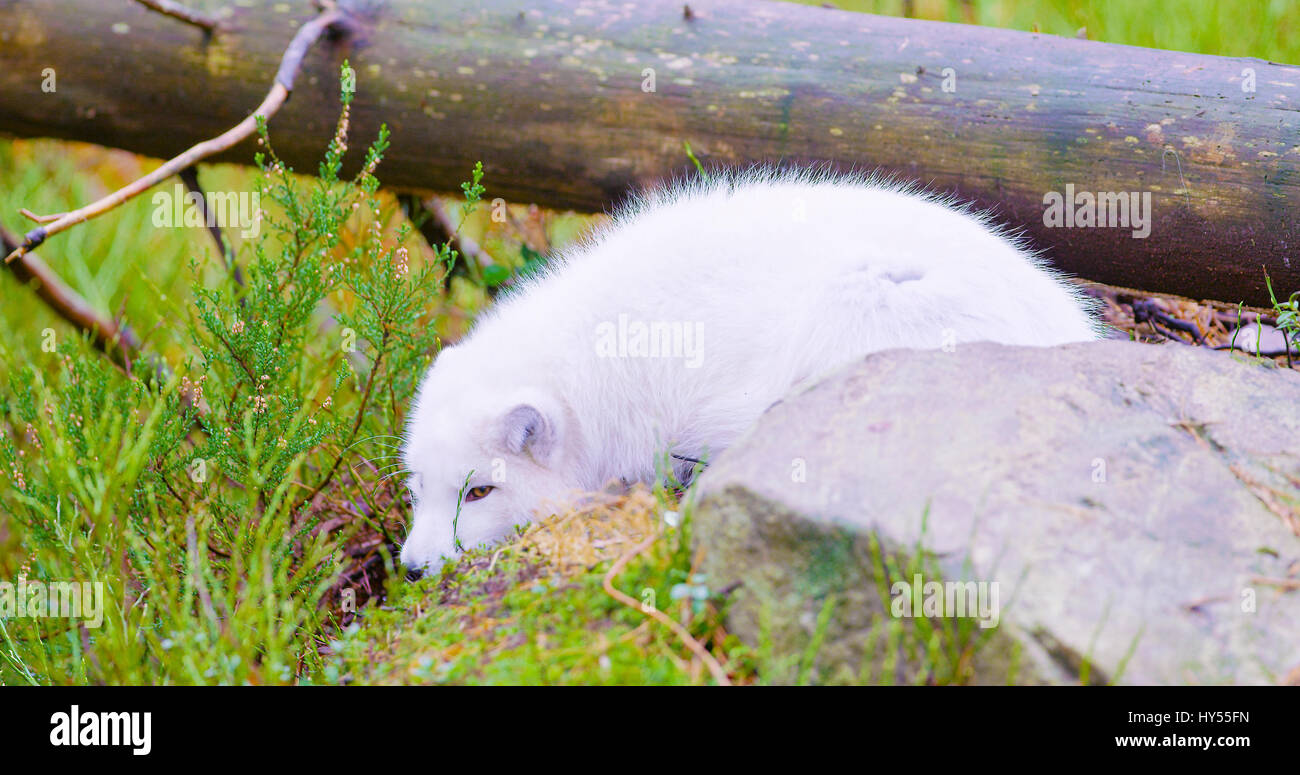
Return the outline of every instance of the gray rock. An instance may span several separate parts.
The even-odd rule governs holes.
[[[730,588],[729,627],[758,650],[764,677],[775,682],[928,681],[1173,684],[1281,683],[1300,673],[1300,507],[1300,374],[1249,358],[1187,346],[1108,341],[1045,349],[979,344],[943,351],[891,351],[871,355],[772,406],[749,433],[710,466],[693,492],[695,539],[705,552],[702,568],[714,590]],[[908,560],[924,565],[924,581],[997,582],[1000,618],[996,627],[982,628],[970,617],[901,618],[890,613],[893,581],[912,577]],[[901,566],[893,574],[881,569],[884,559]]]

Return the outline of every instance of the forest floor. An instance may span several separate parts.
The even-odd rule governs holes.
[[[1152,293],[1088,282],[1082,284],[1087,294],[1100,301],[1102,318],[1111,329],[1111,337],[1156,344],[1166,342],[1224,350],[1235,349],[1273,359],[1281,366],[1300,367],[1300,353],[1293,344],[1289,360],[1282,342],[1282,334],[1277,331],[1275,313],[1266,309],[1234,305],[1211,300],[1198,301],[1177,296]],[[1258,350],[1254,332],[1261,323],[1264,334],[1258,338]]]
[[[388,583],[389,597],[344,620],[343,635],[329,647],[337,680],[348,683],[390,683],[687,684],[713,681],[704,663],[681,637],[646,614],[647,606],[628,607],[605,588],[606,582],[633,599],[657,607],[680,623],[697,643],[704,643],[733,683],[759,683],[774,658],[810,662],[813,655],[775,655],[761,646],[750,649],[725,631],[726,597],[695,571],[700,558],[689,551],[689,525],[682,525],[682,503],[674,491],[650,492],[642,488],[626,493],[599,493],[579,508],[541,520],[501,546],[474,550],[418,583]],[[1259,320],[1269,327],[1274,321],[1269,311],[1085,283],[1087,293],[1099,300],[1112,336],[1163,346],[1206,346],[1227,351],[1239,326],[1248,333]],[[382,563],[352,578],[373,590],[384,586]],[[609,574],[616,560],[628,555],[627,569]],[[1288,364],[1284,352],[1272,357],[1281,367]],[[879,670],[876,681],[889,681],[887,671]],[[1246,349],[1243,334],[1238,334],[1237,348]]]

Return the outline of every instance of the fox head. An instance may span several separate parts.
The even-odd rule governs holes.
[[[573,424],[564,403],[541,388],[513,385],[497,369],[481,368],[463,346],[443,350],[424,379],[410,416],[403,451],[412,506],[412,518],[400,561],[410,570],[421,571],[461,551],[508,536],[515,527],[529,521],[538,505],[559,501],[577,487],[568,450],[573,449]]]

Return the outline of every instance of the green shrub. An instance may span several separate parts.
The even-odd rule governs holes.
[[[439,344],[428,309],[457,255],[446,244],[418,253],[409,247],[410,225],[387,229],[395,214],[379,195],[375,170],[388,143],[386,127],[367,151],[362,170],[353,180],[338,177],[347,148],[349,93],[345,91],[339,126],[315,178],[296,177],[276,156],[263,125],[256,190],[261,201],[260,234],[239,249],[244,284],[194,258],[188,319],[175,320],[182,356],[169,355],[170,369],[140,360],[120,371],[82,339],[64,341],[44,364],[1,343],[0,434],[0,581],[102,583],[103,623],[97,627],[83,619],[16,617],[0,618],[0,683],[278,683],[319,681],[323,665],[320,648],[337,628],[341,597],[361,594],[388,569],[403,505],[396,461],[403,411]],[[483,194],[481,165],[465,188],[467,214]]]

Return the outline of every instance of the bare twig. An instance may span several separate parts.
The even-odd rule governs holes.
[[[1251,355],[1255,355],[1260,357],[1273,358],[1285,356],[1294,351],[1294,346],[1290,350],[1284,349],[1263,349],[1257,350],[1248,346],[1229,344],[1227,345],[1218,345],[1210,348],[1216,350],[1236,350]]]
[[[650,547],[660,536],[660,531],[656,529],[649,537],[631,549],[617,560],[603,578],[603,587],[606,593],[620,602],[651,617],[668,627],[682,642],[690,650],[703,661],[719,685],[730,686],[731,682],[725,671],[712,654],[679,623],[656,608],[643,608],[640,602],[622,592],[613,586],[613,580],[633,558]]]
[[[350,450],[355,442],[371,400],[374,388],[388,345],[388,333],[385,329],[383,338],[377,348],[377,353],[366,379],[365,386],[348,441],[341,450],[321,482],[295,504],[289,513],[297,513],[299,509],[308,504],[327,486],[337,472],[344,457]]]
[[[1235,464],[1229,464],[1228,468],[1267,509],[1278,517],[1296,536],[1300,536],[1300,511],[1281,501],[1278,491],[1248,474],[1242,465]]]
[[[198,180],[197,167],[192,166],[180,171],[179,176],[189,191],[198,195],[197,205],[199,213],[215,243],[219,253],[223,256],[228,270],[237,284],[242,287],[245,285],[241,272],[236,262],[233,248],[223,234],[220,225],[208,216],[206,196]]]
[[[1149,322],[1155,330],[1167,338],[1181,342],[1181,338],[1169,331],[1165,326],[1188,334],[1194,338],[1197,344],[1204,345],[1205,339],[1199,328],[1194,324],[1174,317],[1163,312],[1152,299],[1134,300],[1131,305],[1135,323]]]
[[[1251,576],[1252,583],[1279,587],[1286,590],[1300,590],[1300,579],[1293,579],[1273,578],[1258,576]]]
[[[473,239],[461,233],[458,226],[440,201],[434,197],[422,198],[413,194],[400,196],[401,202],[406,209],[408,218],[415,224],[430,246],[435,248],[444,244],[457,251],[460,256],[467,260],[466,264],[475,267],[475,275],[480,268],[494,265],[496,261]]]
[[[202,12],[191,9],[173,0],[134,0],[138,3],[152,10],[204,30],[208,35],[216,32],[220,27],[220,21],[213,17]]]
[[[225,150],[252,136],[257,130],[259,120],[264,121],[274,114],[287,100],[307,50],[328,29],[347,20],[347,13],[334,9],[325,12],[303,25],[297,32],[286,50],[272,88],[256,111],[233,128],[219,136],[199,143],[165,163],[153,172],[93,203],[72,212],[41,216],[22,209],[23,214],[42,225],[26,234],[21,245],[7,255],[5,262],[14,261],[52,236],[113,209],[203,159]]]
[[[6,265],[21,283],[34,283],[36,295],[62,318],[79,329],[90,333],[97,348],[109,355],[120,365],[129,370],[132,357],[141,350],[141,341],[129,327],[99,313],[82,297],[66,284],[35,254],[29,253]],[[0,242],[7,251],[17,246],[16,238],[0,226]]]

